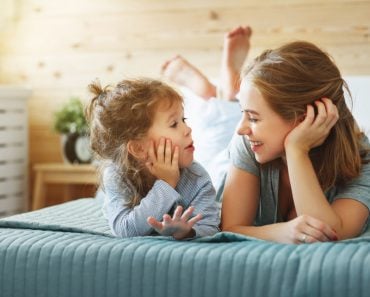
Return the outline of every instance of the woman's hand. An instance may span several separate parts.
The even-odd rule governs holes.
[[[309,243],[320,242],[337,241],[338,237],[335,231],[327,224],[311,216],[305,215],[301,215],[290,221],[283,223],[277,224],[282,227],[280,234],[281,236],[279,241],[286,243],[296,243],[294,244]]]
[[[194,207],[189,207],[183,214],[183,209],[181,206],[177,206],[172,219],[170,215],[166,214],[163,217],[163,221],[161,222],[157,221],[154,217],[148,217],[147,222],[160,234],[166,236],[172,236],[176,239],[182,239],[192,237],[195,235],[195,231],[193,229],[194,224],[200,220],[201,220],[201,215],[199,214],[191,218],[190,217],[194,210]]]
[[[317,108],[317,115],[315,116],[314,108],[312,105],[308,105],[306,115],[304,120],[287,135],[284,143],[286,151],[292,148],[297,149],[307,154],[312,148],[322,145],[329,134],[331,129],[335,124],[339,117],[337,108],[329,98],[323,98],[314,102]]]
[[[155,153],[155,146],[152,140],[148,152],[148,160],[146,163],[146,165],[151,174],[152,174],[157,178],[162,180],[166,182],[174,188],[175,188],[180,178],[180,174],[178,162],[179,156],[179,150],[176,145],[172,154],[172,144],[170,139],[166,139],[162,137],[159,142],[158,146]]]

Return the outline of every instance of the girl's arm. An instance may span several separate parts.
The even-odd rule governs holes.
[[[287,137],[285,142],[286,154],[286,158],[293,197],[297,214],[298,216],[303,214],[311,216],[328,224],[337,232],[338,238],[344,238],[353,237],[359,234],[368,216],[368,210],[366,206],[359,202],[349,199],[344,199],[336,200],[332,205],[328,202],[322,190],[308,154],[311,148],[321,145],[338,119],[338,115],[335,105],[328,99],[325,98],[316,102],[318,113],[316,117],[312,106],[307,106],[307,115],[303,122],[294,129]]]
[[[148,222],[161,234],[174,236],[175,239],[180,239],[197,236],[209,236],[213,235],[219,231],[220,217],[219,213],[220,209],[215,199],[216,194],[210,178],[208,174],[201,165],[195,162],[186,170],[182,176],[182,180],[177,189],[182,197],[178,201],[179,205],[183,205],[186,210],[179,206],[176,210],[172,218],[168,215],[164,215],[162,223],[149,217]],[[194,216],[191,215],[194,211]]]
[[[166,213],[163,217],[163,221],[161,222],[157,220],[153,217],[148,217],[147,221],[159,234],[167,236],[173,236],[174,238],[179,240],[187,238],[191,238],[195,236],[196,232],[193,227],[195,223],[201,220],[201,215],[199,214],[193,217],[191,217],[195,207],[190,207],[183,212],[182,206],[177,206],[172,217]]]
[[[149,235],[153,232],[153,228],[147,223],[147,217],[152,216],[158,220],[162,220],[163,215],[168,213],[180,197],[179,193],[166,183],[164,181],[158,180],[146,196],[142,198],[140,204],[132,208],[126,205],[125,205],[132,194],[131,191],[123,189],[116,189],[105,185],[105,198],[104,207],[105,213],[112,231],[116,236],[123,237],[129,237]]]
[[[220,208],[216,200],[216,193],[209,175],[203,167],[196,163],[192,165],[191,171],[196,171],[199,177],[198,176],[197,182],[194,186],[195,191],[194,192],[192,200],[189,206],[194,208],[194,214],[200,214],[202,219],[195,224],[193,228],[196,236],[210,236],[220,231],[219,227],[220,223]],[[186,194],[184,193],[181,195],[186,196]],[[183,197],[184,201],[187,197]]]

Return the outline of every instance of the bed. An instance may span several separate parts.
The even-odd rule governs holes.
[[[136,296],[316,296],[369,296],[370,288],[370,234],[366,233],[361,237],[340,242],[294,245],[273,243],[224,232],[208,237],[185,241],[176,241],[163,236],[129,238],[125,239],[112,237],[107,223],[101,214],[101,203],[95,198],[85,198],[55,206],[6,218],[0,220],[0,296],[35,296],[39,297],[68,296]]]

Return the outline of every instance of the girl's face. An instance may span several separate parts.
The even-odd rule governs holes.
[[[190,166],[193,161],[194,148],[191,134],[192,130],[185,122],[183,106],[180,102],[176,103],[176,102],[169,106],[166,104],[159,105],[155,114],[152,126],[148,131],[147,136],[148,140],[154,140],[155,144],[155,147],[157,147],[161,138],[170,139],[172,142],[172,153],[173,155],[175,145],[179,147],[179,167],[182,168]]]
[[[255,155],[256,160],[261,164],[266,163],[285,156],[284,141],[288,133],[295,127],[294,123],[289,122],[283,119],[282,117],[272,110],[257,88],[245,80],[242,81],[240,93],[240,103],[243,114],[242,118],[237,129],[238,135],[244,135],[249,142],[251,148]]]

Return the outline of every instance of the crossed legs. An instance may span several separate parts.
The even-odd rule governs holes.
[[[240,72],[249,51],[250,45],[250,39],[252,32],[251,28],[247,26],[244,27],[240,26],[225,34],[222,54],[220,74],[220,80],[218,89],[220,97],[226,100],[234,100],[240,86]],[[181,56],[177,55],[163,64],[161,71],[163,76],[169,80],[181,86],[187,87],[200,97],[206,100],[216,96],[217,92],[217,88],[208,79],[201,71]]]

